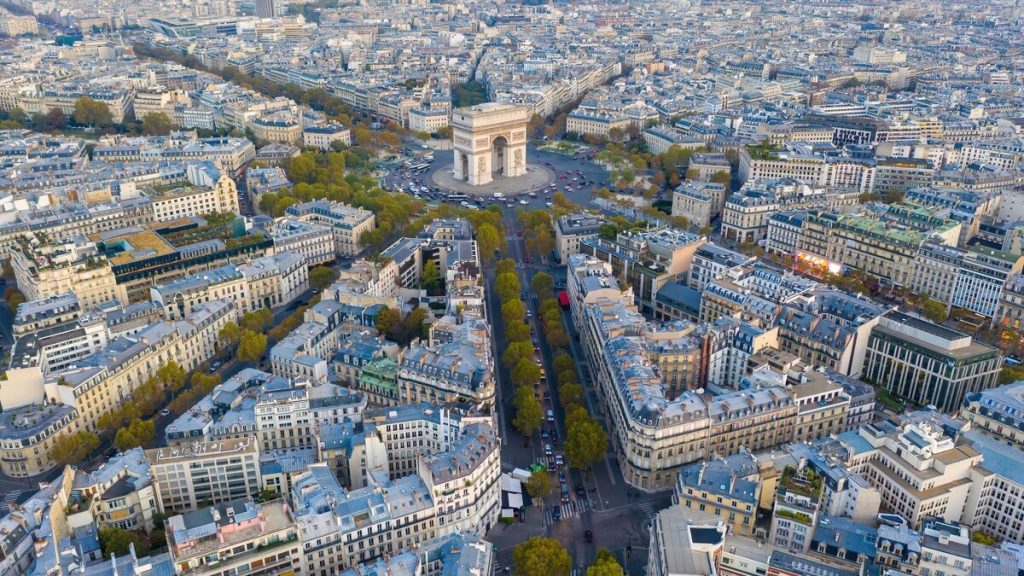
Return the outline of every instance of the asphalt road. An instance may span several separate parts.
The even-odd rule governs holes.
[[[556,189],[564,194],[573,202],[580,205],[586,205],[590,203],[591,189],[609,186],[608,174],[603,168],[574,157],[556,153],[541,151],[530,145],[527,152],[527,162],[531,164],[540,164],[554,172]],[[410,183],[419,186],[428,186],[436,190],[425,196],[425,200],[442,202],[447,200],[445,191],[437,187],[431,180],[431,176],[436,170],[449,169],[453,163],[453,150],[448,150],[432,151],[433,160],[429,162],[430,168],[420,174],[413,174],[402,169],[402,161],[393,164],[384,179],[385,188],[392,190],[404,189],[408,194]],[[540,193],[535,199],[525,195],[516,196],[514,200],[514,209],[546,209],[546,203],[551,201],[552,194],[546,196]],[[484,205],[496,202],[494,198],[483,198]],[[428,163],[418,159],[410,160],[413,164]],[[579,183],[584,180],[589,183],[585,186]],[[519,201],[527,201],[525,205]]]
[[[670,493],[640,494],[625,485],[610,446],[605,461],[597,464],[586,474],[575,470],[567,471],[567,481],[571,494],[570,503],[562,504],[560,494],[558,472],[551,473],[554,489],[541,507],[528,507],[526,521],[508,525],[499,524],[486,537],[496,545],[498,552],[495,566],[499,571],[512,563],[512,552],[515,546],[531,536],[557,537],[571,554],[577,567],[582,568],[592,561],[598,548],[606,548],[616,554],[628,574],[641,575],[645,573],[647,557],[648,527],[652,515],[671,503]],[[565,279],[565,267],[554,267],[530,254],[528,262],[523,239],[516,232],[518,225],[513,210],[506,210],[504,217],[509,247],[507,256],[516,261],[521,285],[528,294],[524,301],[531,313],[529,321],[535,338],[534,342],[545,368],[551,401],[542,401],[543,411],[554,410],[559,449],[566,436],[563,411],[558,402],[552,352],[544,341],[539,320],[539,303],[528,288],[534,272],[543,271],[552,274],[557,283]],[[498,405],[499,427],[503,438],[502,461],[504,469],[527,468],[534,463],[548,461],[543,452],[546,441],[536,434],[528,442],[510,425],[514,414],[512,399],[514,388],[507,371],[498,364]],[[492,264],[485,269],[489,314],[494,327],[496,355],[507,346],[497,296],[494,290],[495,270]],[[575,341],[572,350],[585,389],[587,408],[603,423],[598,400],[580,357]],[[561,505],[562,520],[553,520],[552,508]],[[584,541],[587,529],[593,533],[594,541],[591,545]],[[581,485],[586,490],[578,496],[574,488]],[[569,330],[571,323],[566,313],[564,320]]]

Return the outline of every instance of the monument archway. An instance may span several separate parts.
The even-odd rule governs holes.
[[[525,107],[507,104],[488,103],[461,109],[453,110],[452,117],[454,158],[453,177],[474,186],[488,184],[497,177],[512,178],[526,174],[526,136],[529,113]]]

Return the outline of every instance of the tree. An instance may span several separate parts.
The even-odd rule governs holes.
[[[310,287],[315,291],[320,291],[332,285],[337,280],[339,273],[333,268],[329,266],[318,266],[309,271],[309,279]]]
[[[554,349],[564,348],[569,345],[569,338],[562,327],[559,325],[556,327],[547,326],[546,339],[549,345]]]
[[[146,447],[152,444],[155,436],[155,423],[151,420],[146,420],[134,419],[128,427],[119,429],[114,440],[114,445],[116,449],[123,452],[136,447]]]
[[[573,566],[571,557],[558,540],[552,538],[538,537],[533,537],[515,547],[513,555],[516,576],[569,576]]]
[[[93,127],[104,127],[113,124],[111,113],[107,105],[87,96],[82,96],[75,101],[74,107],[73,118],[77,124]]]
[[[591,465],[604,459],[607,447],[607,440],[606,433],[592,417],[588,415],[586,417],[573,421],[570,425],[567,421],[568,431],[565,446],[565,452],[570,466],[577,469],[585,469]]]
[[[523,386],[516,389],[513,400],[516,413],[513,424],[526,438],[530,438],[539,428],[542,422],[543,417],[542,408],[539,401],[531,388]]]
[[[525,317],[526,311],[526,307],[520,299],[516,298],[507,301],[502,304],[501,311],[502,317],[506,324],[510,324]]]
[[[534,351],[534,347],[531,341],[527,340],[511,341],[503,353],[501,358],[502,362],[506,367],[511,368],[515,367],[521,359],[528,358],[532,358]]]
[[[529,495],[533,498],[543,498],[550,494],[552,487],[551,479],[548,473],[540,471],[534,471],[527,480],[524,487]]]
[[[511,342],[518,341],[530,341],[530,327],[525,322],[520,319],[506,324],[505,329],[505,333],[507,340]]]
[[[439,267],[435,261],[431,260],[424,264],[422,274],[422,279],[421,281],[423,289],[430,291],[436,290],[441,287],[441,277]]]
[[[70,435],[61,436],[54,443],[50,455],[51,459],[62,466],[72,464],[81,464],[86,457],[94,452],[100,445],[99,437],[93,433],[83,430]]]
[[[176,392],[182,388],[185,384],[187,375],[184,369],[174,361],[170,361],[159,368],[155,376],[162,389]]]
[[[45,117],[45,128],[48,130],[61,130],[67,127],[67,118],[62,109],[53,106],[47,113]]]
[[[144,135],[166,135],[171,132],[173,125],[169,117],[164,112],[150,112],[144,116],[142,129]]]
[[[553,280],[550,274],[543,272],[537,272],[531,280],[531,288],[538,298],[544,299],[548,297],[552,294],[553,286]]]
[[[242,331],[262,332],[267,326],[269,324],[267,316],[264,315],[261,310],[253,310],[255,311],[245,312],[240,323],[240,327]],[[272,320],[272,312],[270,315],[270,320]]]
[[[516,267],[516,263],[514,259],[508,258],[497,261],[496,270],[496,274],[499,276],[506,273],[515,274]]]
[[[568,354],[564,352],[561,352],[554,357],[553,364],[556,374],[571,370],[571,371],[575,371],[575,363],[572,357]]]
[[[511,377],[514,384],[518,386],[531,387],[538,383],[541,375],[540,368],[532,359],[525,358],[519,360],[511,372]]]
[[[123,556],[128,554],[130,546],[134,545],[136,552],[139,556],[143,556],[145,551],[142,538],[137,534],[114,526],[110,526],[99,529],[99,538],[101,547],[104,557],[109,558],[110,555]]]
[[[561,385],[558,390],[559,400],[562,407],[567,410],[573,407],[582,405],[584,396],[583,388],[580,384],[573,382]]]
[[[587,569],[586,576],[623,576],[624,572],[616,557],[606,549],[603,548],[598,550],[595,560]]]
[[[247,363],[253,363],[258,362],[266,350],[267,340],[266,335],[248,330],[246,330],[242,336],[236,353],[236,357],[240,362]]]
[[[397,310],[387,307],[383,307],[378,312],[375,318],[375,327],[380,335],[384,335],[386,339],[398,341],[391,337],[401,328],[401,313]]]
[[[518,298],[521,291],[521,286],[518,279],[514,273],[502,273],[497,276],[495,284],[495,289],[501,301],[505,302],[514,298]]]
[[[403,334],[405,343],[415,338],[426,338],[428,334],[427,311],[423,308],[416,307],[408,314],[403,321]]]
[[[239,325],[234,322],[227,322],[222,327],[218,333],[218,338],[222,345],[229,347],[235,347],[239,342],[243,332]]]
[[[491,223],[483,223],[477,229],[476,239],[482,256],[485,260],[491,258],[495,252],[500,248],[500,239],[496,228]]]
[[[730,172],[726,171],[719,171],[711,176],[710,181],[714,183],[719,183],[728,186],[731,181],[731,177]]]
[[[930,298],[925,298],[922,302],[922,311],[925,317],[931,321],[937,323],[941,323],[945,321],[946,317],[946,307],[940,302]]]
[[[221,376],[218,374],[206,374],[200,371],[197,371],[192,374],[190,381],[193,389],[198,391],[202,395],[210,394],[215,387],[221,383]]]

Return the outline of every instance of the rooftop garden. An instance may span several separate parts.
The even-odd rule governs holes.
[[[749,145],[745,147],[751,158],[757,160],[773,160],[778,159],[778,148],[766,142],[756,145]]]
[[[779,491],[792,493],[796,495],[812,499],[818,498],[822,491],[823,481],[821,476],[813,470],[806,467],[798,469],[788,465],[784,470],[782,477],[779,483]]]

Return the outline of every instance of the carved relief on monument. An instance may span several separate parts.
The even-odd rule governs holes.
[[[519,142],[525,140],[525,131],[513,131],[512,134],[512,142]]]
[[[478,163],[478,169],[479,173],[484,173],[486,170],[487,166],[487,162],[485,157],[480,157]]]
[[[523,149],[515,149],[513,156],[514,166],[518,167],[523,164]]]

